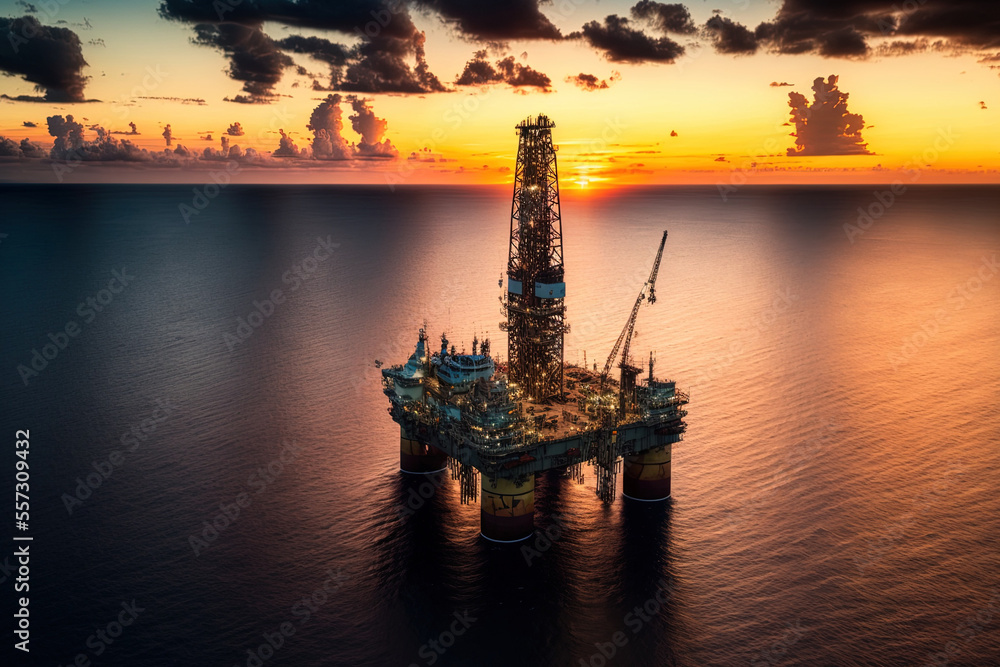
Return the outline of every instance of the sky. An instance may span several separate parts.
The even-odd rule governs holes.
[[[1,0],[0,7],[0,152],[0,182],[201,182],[220,169],[239,172],[247,182],[460,184],[512,182],[517,146],[514,124],[540,112],[553,120],[563,187],[603,188],[634,184],[714,184],[722,189],[756,183],[1000,182],[1000,4],[993,0],[712,0],[676,4],[637,0],[342,0],[52,0],[36,2]]]

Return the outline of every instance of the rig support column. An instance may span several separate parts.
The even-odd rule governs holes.
[[[499,542],[516,542],[532,536],[534,531],[534,493],[535,481],[533,473],[519,488],[511,479],[498,478],[493,483],[485,473],[482,478],[481,511],[481,533],[487,539]]]
[[[401,426],[400,441],[400,471],[410,473],[429,473],[438,472],[447,468],[447,455],[436,447],[421,443]]]
[[[661,446],[636,455],[625,456],[623,472],[623,495],[628,498],[644,501],[657,501],[669,499],[671,492],[671,453],[672,445],[668,443]]]

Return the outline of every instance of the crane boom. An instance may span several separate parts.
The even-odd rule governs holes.
[[[657,254],[648,280],[644,283],[633,307],[631,314],[617,340],[605,364],[601,375],[602,383],[609,376],[611,368],[621,349],[622,352],[622,364],[627,363],[629,349],[640,306],[644,300],[648,298],[649,303],[655,303],[655,283],[668,233],[664,230]],[[646,292],[648,287],[649,293],[647,297]]]

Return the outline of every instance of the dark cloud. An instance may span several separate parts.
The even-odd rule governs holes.
[[[32,15],[19,18],[0,18],[0,71],[19,76],[32,83],[43,96],[19,96],[11,99],[22,101],[40,101],[56,103],[86,102],[84,91],[87,79],[81,72],[88,64],[83,56],[79,37],[71,29],[43,26]]]
[[[229,126],[226,131],[226,134],[230,136],[243,136],[245,133],[240,123],[239,122],[235,122]]]
[[[167,124],[163,130],[162,135],[164,138],[168,147],[172,145],[173,136],[171,126],[170,124]]]
[[[768,85],[771,87],[787,87],[794,86],[794,84],[785,82],[781,82],[773,81]]]
[[[24,127],[33,128],[37,127],[36,123],[32,121],[23,121],[23,125]]]
[[[720,53],[735,54],[754,54],[758,48],[757,40],[753,32],[744,26],[720,15],[716,15],[710,18],[705,25],[705,29],[711,36],[715,50]]]
[[[481,50],[476,52],[471,60],[467,62],[462,72],[456,80],[456,85],[487,85],[497,83],[504,83],[516,88],[525,87],[534,87],[549,93],[552,80],[546,75],[526,65],[522,65],[516,62],[514,56],[510,56],[497,60],[494,65],[489,62],[486,50]]]
[[[274,41],[262,32],[258,26],[250,26],[234,23],[206,24],[195,25],[195,36],[193,40],[196,44],[216,47],[230,57],[229,76],[235,80],[244,82],[243,89],[250,101],[265,101],[273,97],[273,88],[281,79],[284,69],[294,64],[291,58],[280,50]]]
[[[19,143],[14,140],[0,136],[0,157],[35,158],[40,158],[45,156],[46,152],[40,145],[25,138]]]
[[[352,151],[343,136],[343,127],[342,110],[340,106],[342,99],[341,94],[330,95],[313,110],[307,128],[315,133],[312,148],[312,155],[318,159],[334,159],[338,160],[349,159],[352,155]]]
[[[663,32],[671,32],[681,34],[694,34],[697,29],[687,8],[681,4],[668,4],[646,0],[640,0],[631,10],[632,18],[646,20]]]
[[[581,73],[574,76],[568,76],[565,80],[588,92],[599,90],[609,89],[610,85],[621,78],[620,73],[616,71],[607,79],[599,79],[596,75]]]
[[[229,75],[244,83],[244,92],[226,100],[241,103],[258,103],[273,100],[273,88],[281,78],[285,67],[295,65],[285,51],[309,55],[330,65],[330,86],[313,83],[313,88],[357,92],[427,93],[447,90],[429,69],[424,54],[425,36],[413,25],[405,1],[349,0],[334,2],[315,0],[246,0],[228,3],[215,0],[161,0],[159,14],[168,19],[195,23],[196,43],[219,48],[230,57]],[[321,37],[292,35],[276,42],[261,31],[265,20],[305,28],[336,31],[363,39],[357,46],[347,47]],[[308,75],[307,71],[299,65],[297,72]]]
[[[38,10],[37,6],[32,3],[28,2],[24,0],[18,0],[15,4],[23,9],[26,14],[37,14]]]
[[[560,30],[539,10],[540,0],[477,0],[473,2],[466,0],[415,0],[416,6],[433,10],[439,14],[444,22],[454,26],[464,34],[479,40],[548,39],[556,40],[562,37]]]
[[[862,115],[849,112],[847,108],[848,94],[837,89],[838,77],[832,74],[826,81],[821,77],[816,78],[813,83],[814,99],[810,105],[805,96],[796,92],[789,93],[789,105],[791,109],[791,119],[795,126],[796,147],[786,149],[789,156],[836,155],[856,155],[871,154],[861,135],[865,123]]]
[[[631,27],[628,19],[614,15],[606,16],[603,24],[597,21],[592,21],[584,25],[581,31],[567,36],[570,39],[584,39],[592,46],[603,51],[609,60],[617,62],[671,62],[684,53],[684,47],[666,37],[654,38],[641,31]]]
[[[1000,4],[993,0],[915,0],[906,4],[892,0],[850,0],[834,3],[818,0],[785,0],[773,21],[761,23],[754,32],[758,41],[774,51],[787,54],[814,53],[829,57],[865,57],[873,52],[868,40],[889,37],[912,37],[916,42],[899,42],[892,55],[903,55],[919,48],[920,39],[942,38],[947,48],[991,49],[1000,47]]]
[[[384,2],[380,0],[228,0],[161,0],[158,12],[163,18],[194,23],[213,23],[228,22],[259,26],[267,20],[297,27],[336,31],[354,35],[356,30],[407,38],[416,31],[404,2]]]
[[[309,37],[294,35],[276,42],[279,47],[291,52],[309,55],[329,65],[331,72],[331,87],[337,84],[340,78],[343,68],[347,63],[350,56],[350,50],[344,46],[323,38],[313,36]],[[301,75],[312,76],[309,72],[300,66],[296,71]]]
[[[566,77],[566,81],[572,83],[584,90],[591,91],[602,89],[606,89],[609,87],[606,81],[600,80],[596,75],[581,73],[575,76]]]
[[[111,134],[128,135],[139,135],[140,133],[137,128],[136,124],[133,122],[129,122],[130,130],[128,131],[112,131]]]
[[[380,35],[358,45],[352,54],[354,61],[347,67],[343,78],[336,88],[341,91],[366,93],[387,92],[414,93],[441,92],[447,90],[428,68],[424,54],[425,34],[416,32],[407,39],[402,39]],[[417,63],[412,69],[406,60],[411,54]]]
[[[358,157],[393,158],[398,156],[398,151],[389,139],[384,138],[387,127],[387,120],[376,117],[371,107],[366,101],[349,95],[346,100],[350,101],[355,113],[349,117],[353,130],[361,136],[361,141],[355,146]]]
[[[349,51],[346,47],[323,38],[313,36],[309,37],[298,35],[293,35],[276,42],[278,46],[288,51],[296,53],[308,54],[317,59],[334,66],[344,66],[349,58]]]

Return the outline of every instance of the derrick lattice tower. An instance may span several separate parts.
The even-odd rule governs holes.
[[[565,318],[565,291],[562,235],[556,153],[551,131],[555,124],[544,115],[524,120],[515,127],[519,140],[512,204],[505,312],[507,319],[500,325],[508,334],[508,374],[511,380],[521,386],[528,398],[543,400],[563,394],[564,334],[569,330]]]

